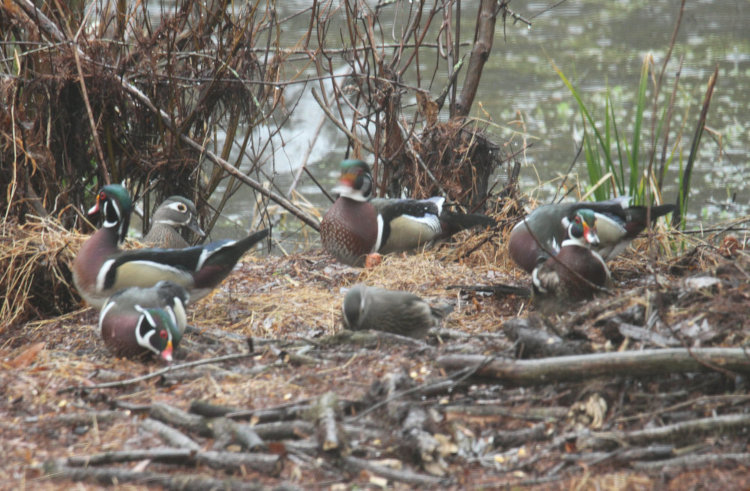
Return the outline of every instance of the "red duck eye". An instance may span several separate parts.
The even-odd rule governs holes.
[[[162,339],[167,339],[168,335],[166,331],[162,330],[159,334]]]

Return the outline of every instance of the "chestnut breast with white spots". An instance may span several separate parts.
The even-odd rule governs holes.
[[[364,257],[373,251],[377,241],[378,230],[377,213],[374,207],[368,202],[362,202],[343,197],[339,197],[324,216],[320,226],[321,241],[324,249],[342,263],[354,266],[360,266],[364,264]]]

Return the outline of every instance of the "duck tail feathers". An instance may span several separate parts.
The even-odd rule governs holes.
[[[461,230],[477,227],[486,227],[495,225],[495,220],[490,216],[479,214],[471,214],[447,213],[440,217],[442,227],[445,235],[449,236]]]

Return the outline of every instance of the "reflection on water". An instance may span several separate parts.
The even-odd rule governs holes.
[[[484,72],[473,115],[493,122],[488,129],[499,143],[507,142],[515,131],[524,131],[532,147],[523,155],[522,189],[544,200],[553,194],[556,184],[548,182],[570,166],[580,141],[581,122],[576,103],[551,66],[553,61],[581,92],[590,108],[603,109],[604,90],[608,87],[615,102],[619,128],[632,141],[629,130],[633,117],[633,103],[644,55],[653,53],[658,71],[667,51],[679,5],[673,0],[600,2],[583,0],[570,0],[549,11],[540,14],[549,4],[536,2],[514,5],[520,15],[534,20],[532,30],[499,22],[492,53]],[[692,220],[713,222],[730,215],[746,214],[750,195],[750,170],[746,162],[750,144],[748,108],[750,95],[746,82],[750,73],[750,4],[745,2],[700,1],[688,2],[661,95],[668,98],[681,56],[683,60],[674,129],[683,123],[682,158],[687,161],[689,146],[698,118],[706,83],[715,66],[719,66],[719,76],[692,181],[689,215]],[[306,89],[292,122],[286,129],[273,161],[279,189],[286,192],[292,179],[290,173],[313,140],[313,132],[324,115]],[[337,163],[343,155],[345,140],[333,125],[326,122],[312,149],[308,165],[318,180],[331,187],[337,173]],[[247,226],[250,192],[244,189],[230,204],[226,214],[243,228]],[[298,189],[314,203],[325,210],[327,201],[303,174]],[[467,41],[472,39],[475,8],[472,2],[462,15],[462,35]],[[299,0],[278,3],[278,15],[282,19],[310,2]],[[305,16],[298,17],[287,38],[293,43],[309,27]],[[671,202],[676,199],[676,172],[670,172],[664,198]],[[721,207],[733,198],[740,207]],[[575,168],[583,177],[584,165],[582,159]],[[433,94],[442,89],[441,80],[436,81]],[[513,138],[515,150],[521,147],[518,135]],[[651,116],[647,111],[645,125],[651,126]],[[331,32],[328,39],[332,43],[339,35]],[[218,234],[238,235],[231,229]],[[510,122],[523,120],[523,128]],[[676,134],[669,139],[674,145]]]

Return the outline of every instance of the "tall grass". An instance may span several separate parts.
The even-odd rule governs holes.
[[[583,126],[583,146],[589,183],[588,194],[598,200],[608,199],[616,195],[631,195],[634,204],[650,204],[663,201],[662,190],[665,175],[676,158],[678,163],[678,192],[675,199],[677,210],[673,215],[672,225],[685,227],[682,218],[686,215],[693,166],[697,157],[701,139],[718,73],[718,67],[708,81],[699,117],[692,139],[689,143],[690,151],[687,162],[683,162],[681,141],[688,116],[686,111],[684,121],[677,129],[674,141],[670,142],[675,97],[679,86],[679,69],[676,75],[671,97],[660,98],[665,73],[674,47],[681,22],[685,4],[684,0],[681,4],[668,50],[658,73],[654,68],[654,60],[651,54],[645,55],[641,68],[640,79],[635,98],[635,111],[630,138],[619,130],[615,116],[614,103],[608,88],[605,95],[604,107],[599,120],[594,117],[595,111],[584,100],[581,94],[560,69],[553,62],[553,68],[574,97],[580,110]],[[644,123],[644,113],[650,97],[652,104],[650,130]],[[654,164],[657,159],[657,142],[661,142],[659,165],[655,168]],[[649,79],[654,82],[649,92]]]
[[[556,72],[576,100],[580,111],[584,130],[583,146],[588,177],[591,188],[589,193],[597,200],[604,200],[616,195],[631,195],[635,204],[642,204],[647,202],[646,191],[650,182],[657,182],[645,171],[642,156],[644,152],[642,140],[644,113],[647,101],[647,92],[649,76],[653,62],[653,57],[649,54],[644,59],[641,69],[640,81],[636,95],[634,120],[630,143],[625,134],[620,131],[615,116],[615,103],[608,88],[605,94],[604,105],[600,121],[595,118],[595,111],[589,108],[581,94],[565,75],[561,69],[553,65]],[[656,189],[656,193],[660,195],[660,190]]]

